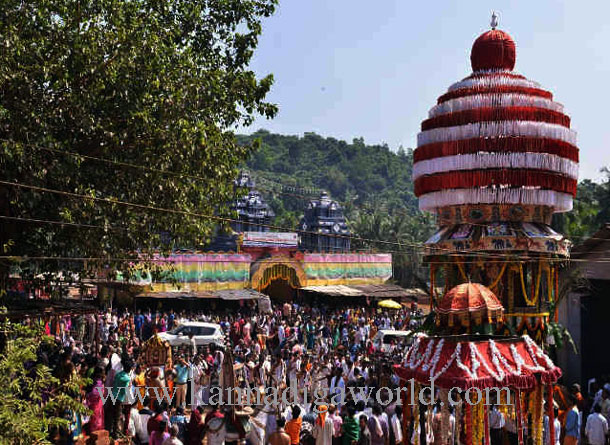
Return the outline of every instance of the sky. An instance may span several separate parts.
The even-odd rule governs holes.
[[[453,0],[416,1],[410,0],[281,0],[276,14],[263,22],[263,31],[251,67],[260,76],[272,73],[276,80],[267,99],[280,107],[279,114],[272,120],[258,119],[246,132],[263,128],[276,133],[301,135],[306,131],[349,141],[362,136],[367,144],[386,143],[392,149],[415,147],[420,124],[436,101],[449,85],[471,74],[470,49],[477,36],[488,30],[492,9],[499,14],[499,28],[510,33],[517,44],[516,71],[553,92],[555,100],[564,104],[577,133],[580,152],[580,178],[603,179],[600,167],[610,166],[610,2],[582,0],[531,0],[525,1]]]

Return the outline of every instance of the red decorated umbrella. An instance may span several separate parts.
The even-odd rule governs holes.
[[[483,285],[476,283],[463,283],[449,290],[442,298],[435,310],[437,317],[437,325],[446,320],[448,326],[453,326],[456,319],[460,320],[462,325],[469,326],[472,320],[476,324],[480,324],[484,321],[492,322],[501,320],[503,316],[503,306],[493,292],[488,288]]]
[[[561,375],[561,371],[529,336],[518,337],[483,337],[475,340],[467,336],[430,337],[424,335],[417,337],[408,351],[403,365],[395,365],[395,373],[403,380],[414,379],[418,384],[429,385],[433,379],[436,387],[447,389],[458,387],[464,390],[473,387],[480,388],[507,387],[516,389],[529,390],[541,384],[553,384]]]

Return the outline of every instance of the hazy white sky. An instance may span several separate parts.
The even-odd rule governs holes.
[[[553,92],[555,100],[564,104],[578,134],[581,153],[581,178],[600,179],[599,168],[610,164],[610,112],[610,1],[570,0],[522,0],[518,1],[482,0],[280,0],[279,11],[263,24],[263,34],[252,66],[259,75],[273,73],[276,81],[269,98],[280,106],[280,114],[272,121],[258,120],[249,131],[261,128],[284,134],[302,134],[309,131],[350,141],[356,137],[364,137],[366,143],[386,143],[392,148],[415,147],[420,124],[430,108],[450,84],[470,74],[470,49],[477,36],[488,29],[492,8],[499,12],[500,28],[510,33],[517,43],[516,70]]]

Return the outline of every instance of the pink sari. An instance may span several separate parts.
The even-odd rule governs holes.
[[[88,408],[92,410],[92,412],[89,423],[90,432],[98,431],[104,429],[104,405],[99,391],[104,391],[103,382],[98,379],[94,384],[93,390],[86,395],[86,404]]]

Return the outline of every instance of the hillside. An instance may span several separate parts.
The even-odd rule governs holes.
[[[351,214],[354,207],[379,207],[390,212],[397,210],[417,212],[417,201],[413,193],[413,184],[411,180],[412,162],[412,150],[400,149],[395,153],[386,145],[366,145],[362,139],[356,139],[351,143],[332,138],[325,138],[314,133],[306,133],[303,137],[274,134],[261,130],[253,134],[238,136],[238,142],[245,143],[258,138],[261,142],[260,149],[255,152],[248,163],[248,167],[254,175],[259,178],[259,188],[265,188],[277,193],[282,189],[269,182],[277,182],[285,186],[284,191],[291,191],[290,186],[298,188],[292,195],[283,194],[281,199],[283,208],[273,198],[273,204],[280,216],[284,211],[297,212],[303,208],[303,199],[293,195],[313,196],[318,191],[301,189],[323,189],[328,191],[333,198],[345,204],[347,212]]]

